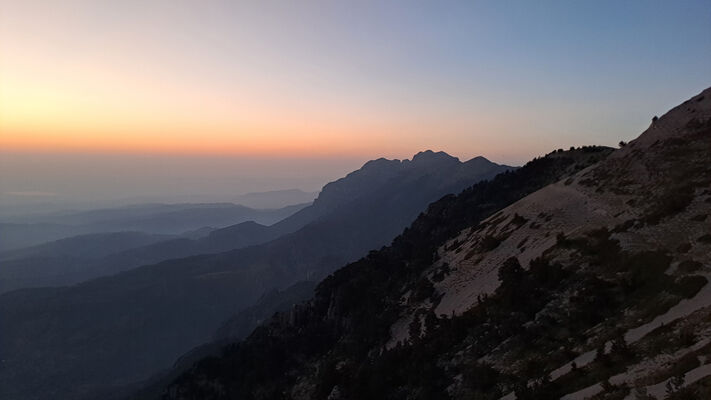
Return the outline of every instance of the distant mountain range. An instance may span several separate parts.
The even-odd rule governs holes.
[[[210,232],[205,238],[163,241],[124,251],[154,254],[155,247],[165,246],[165,254],[177,254],[193,245],[208,252],[226,246],[237,250],[163,261],[69,287],[20,290],[0,295],[0,317],[3,321],[3,333],[0,337],[0,398],[87,398],[104,397],[170,366],[179,355],[196,345],[209,341],[224,321],[258,301],[260,297],[275,289],[284,289],[297,282],[319,280],[344,264],[388,243],[431,202],[513,168],[492,163],[481,157],[463,163],[444,153],[427,151],[405,161],[380,159],[366,163],[361,169],[325,186],[313,204],[270,226],[246,223]]]
[[[22,248],[79,235],[102,233],[134,231],[151,234],[168,234],[177,235],[206,227],[220,228],[248,221],[254,221],[262,224],[269,225],[281,220],[309,204],[296,204],[276,209],[255,209],[231,203],[186,203],[184,204],[142,204],[122,207],[66,213],[58,213],[40,216],[17,217],[0,222],[0,251]]]
[[[216,253],[262,243],[299,228],[308,220],[299,221],[297,217],[268,227],[252,221],[244,222],[221,229],[207,228],[186,232],[181,235],[151,234],[133,231],[98,233],[79,235],[28,247],[0,252],[0,293],[22,288],[69,285],[169,259],[199,254]],[[261,220],[287,217],[304,208],[305,204],[271,210],[257,211],[238,206],[239,210],[252,210],[236,216],[234,207],[225,205],[210,205],[198,212],[200,205],[192,205],[187,210],[178,205],[144,205],[120,209],[98,210],[79,214],[75,221],[90,222],[78,228],[116,229],[122,215],[129,221],[146,217],[142,224],[145,228],[155,227],[154,221],[168,219],[171,215],[192,220],[200,213],[202,218],[195,219],[192,224],[214,221],[222,215],[222,222],[249,217],[257,217]],[[63,219],[71,220],[71,216],[62,216]]]
[[[288,189],[286,190],[276,190],[272,191],[247,193],[236,198],[233,202],[239,204],[249,207],[258,209],[273,208],[281,208],[289,205],[311,203],[318,196],[319,192],[307,192],[297,189]]]
[[[392,246],[370,253],[367,259],[376,254],[393,252],[396,258],[402,252],[415,254],[422,259],[404,260],[391,260],[399,264],[412,262],[430,264],[435,257],[430,252],[434,244],[438,243],[497,210],[545,186],[597,162],[607,156],[613,149],[602,147],[587,147],[582,149],[556,152],[531,162],[516,171],[498,175],[493,181],[479,183],[455,196],[446,196],[429,206],[402,235],[396,238]],[[265,322],[269,323],[271,316],[276,312],[290,313],[297,304],[310,298],[314,293],[313,284],[301,282],[281,291],[273,291],[262,297],[252,306],[238,313],[223,324],[214,335],[213,341],[194,349],[180,358],[172,370],[158,377],[145,389],[137,394],[136,398],[153,398],[160,395],[170,383],[202,358],[220,356],[227,344],[238,342],[249,334],[251,330]],[[380,288],[383,283],[389,286],[388,268],[380,263],[372,273],[363,272],[363,276],[347,275],[357,284],[366,287],[370,285]],[[351,302],[358,302],[361,297],[357,289],[347,294]],[[371,308],[372,315],[377,315],[381,312]],[[392,279],[397,282],[401,275],[393,275]],[[317,287],[323,288],[324,282]],[[388,296],[379,292],[379,296]],[[309,335],[305,329],[304,336]],[[362,264],[363,260],[354,263]]]
[[[172,399],[442,399],[707,399],[711,394],[711,229],[711,87],[658,118],[643,134],[618,150],[591,147],[555,152],[432,204],[390,245],[336,271],[317,286],[310,300],[268,319],[245,340],[200,349],[183,357],[172,372],[131,397]]]

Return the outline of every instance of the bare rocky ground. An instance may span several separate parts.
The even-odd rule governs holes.
[[[580,257],[580,250],[566,248],[565,243],[584,239],[592,232],[603,229],[617,242],[622,253],[663,252],[669,256],[669,266],[664,273],[663,280],[679,283],[684,277],[711,280],[711,116],[711,90],[706,90],[653,122],[641,136],[615,152],[602,162],[528,196],[473,227],[464,230],[439,250],[440,258],[426,274],[432,275],[445,266],[450,274],[433,285],[441,297],[438,303],[412,304],[393,327],[389,347],[410,340],[408,329],[417,310],[433,311],[438,316],[460,315],[476,306],[481,299],[493,295],[500,285],[499,269],[513,254],[525,269],[533,259],[544,256],[551,262],[582,270],[595,271],[589,257]],[[664,398],[685,387],[711,383],[711,286],[707,283],[688,298],[661,293],[654,299],[658,304],[640,304],[622,308],[620,313],[587,330],[584,341],[574,343],[570,351],[577,356],[548,371],[548,380],[561,379],[594,362],[598,357],[600,342],[605,343],[606,354],[613,351],[610,339],[606,340],[612,324],[624,330],[622,338],[639,355],[632,361],[620,367],[622,371],[565,395],[563,399],[610,398]],[[517,373],[522,364],[504,343],[482,359],[501,371]],[[654,343],[679,335],[689,335],[688,345],[664,346]],[[557,294],[553,302],[566,303],[575,292]],[[543,317],[549,308],[553,314],[560,308],[551,304],[538,313]],[[517,398],[512,391],[503,399]],[[660,372],[674,369],[674,376]]]

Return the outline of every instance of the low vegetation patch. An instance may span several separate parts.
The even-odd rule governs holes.
[[[663,219],[677,214],[685,210],[694,198],[694,192],[693,185],[689,184],[673,187],[655,199],[644,217],[644,221],[652,225],[656,225]]]
[[[711,243],[711,234],[706,234],[701,236],[696,240],[702,243]]]
[[[677,272],[678,271],[685,274],[696,272],[702,269],[703,265],[699,262],[692,260],[685,260],[681,262],[680,262],[677,268]]]

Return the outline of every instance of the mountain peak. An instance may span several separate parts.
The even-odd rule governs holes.
[[[385,168],[389,168],[396,167],[400,164],[400,160],[396,159],[392,160],[383,157],[376,159],[367,161],[361,168],[361,170],[367,170]]]
[[[711,86],[698,94],[670,110],[660,117],[653,117],[650,126],[638,137],[632,140],[620,151],[614,157],[621,157],[635,151],[641,151],[653,147],[657,144],[674,138],[679,139],[689,132],[689,128],[703,126],[711,121]]]
[[[435,152],[431,150],[427,150],[416,153],[413,157],[412,160],[413,163],[428,163],[446,161],[455,161],[459,162],[459,159],[450,155],[445,152],[441,151]]]

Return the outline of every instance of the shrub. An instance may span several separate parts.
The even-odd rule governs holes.
[[[419,302],[423,301],[427,299],[431,298],[435,291],[433,284],[426,278],[422,278],[424,279],[419,280],[414,289],[412,295],[412,300]]]
[[[679,330],[679,342],[681,346],[686,347],[691,346],[696,343],[697,338],[692,326],[686,326]]]
[[[435,282],[441,282],[451,271],[451,269],[448,263],[444,263],[433,275],[432,280]]]
[[[690,185],[686,185],[672,188],[656,199],[645,217],[645,221],[651,224],[656,224],[664,218],[675,215],[685,210],[689,204],[693,201],[694,196],[693,189]]]
[[[699,240],[697,241],[704,243],[711,243],[711,234],[706,234],[702,236],[696,239]]]
[[[706,220],[707,218],[707,214],[699,214],[691,218],[692,221],[698,222],[702,222]]]
[[[685,298],[691,298],[695,296],[708,282],[707,278],[703,276],[697,275],[692,275],[690,276],[685,276],[679,279],[674,287],[676,293],[681,296]]]
[[[525,218],[516,213],[515,212],[514,216],[511,221],[512,224],[517,226],[519,227],[526,223],[528,220]]]
[[[683,261],[678,265],[677,270],[682,273],[692,273],[697,271],[701,269],[703,265],[699,262],[692,260],[686,260],[684,261]]]
[[[685,253],[689,251],[692,247],[692,246],[690,243],[686,242],[681,244],[677,247],[677,252],[681,253]]]
[[[482,239],[480,243],[481,248],[485,251],[490,251],[498,247],[502,240],[498,238],[491,235],[487,235],[482,238]]]

